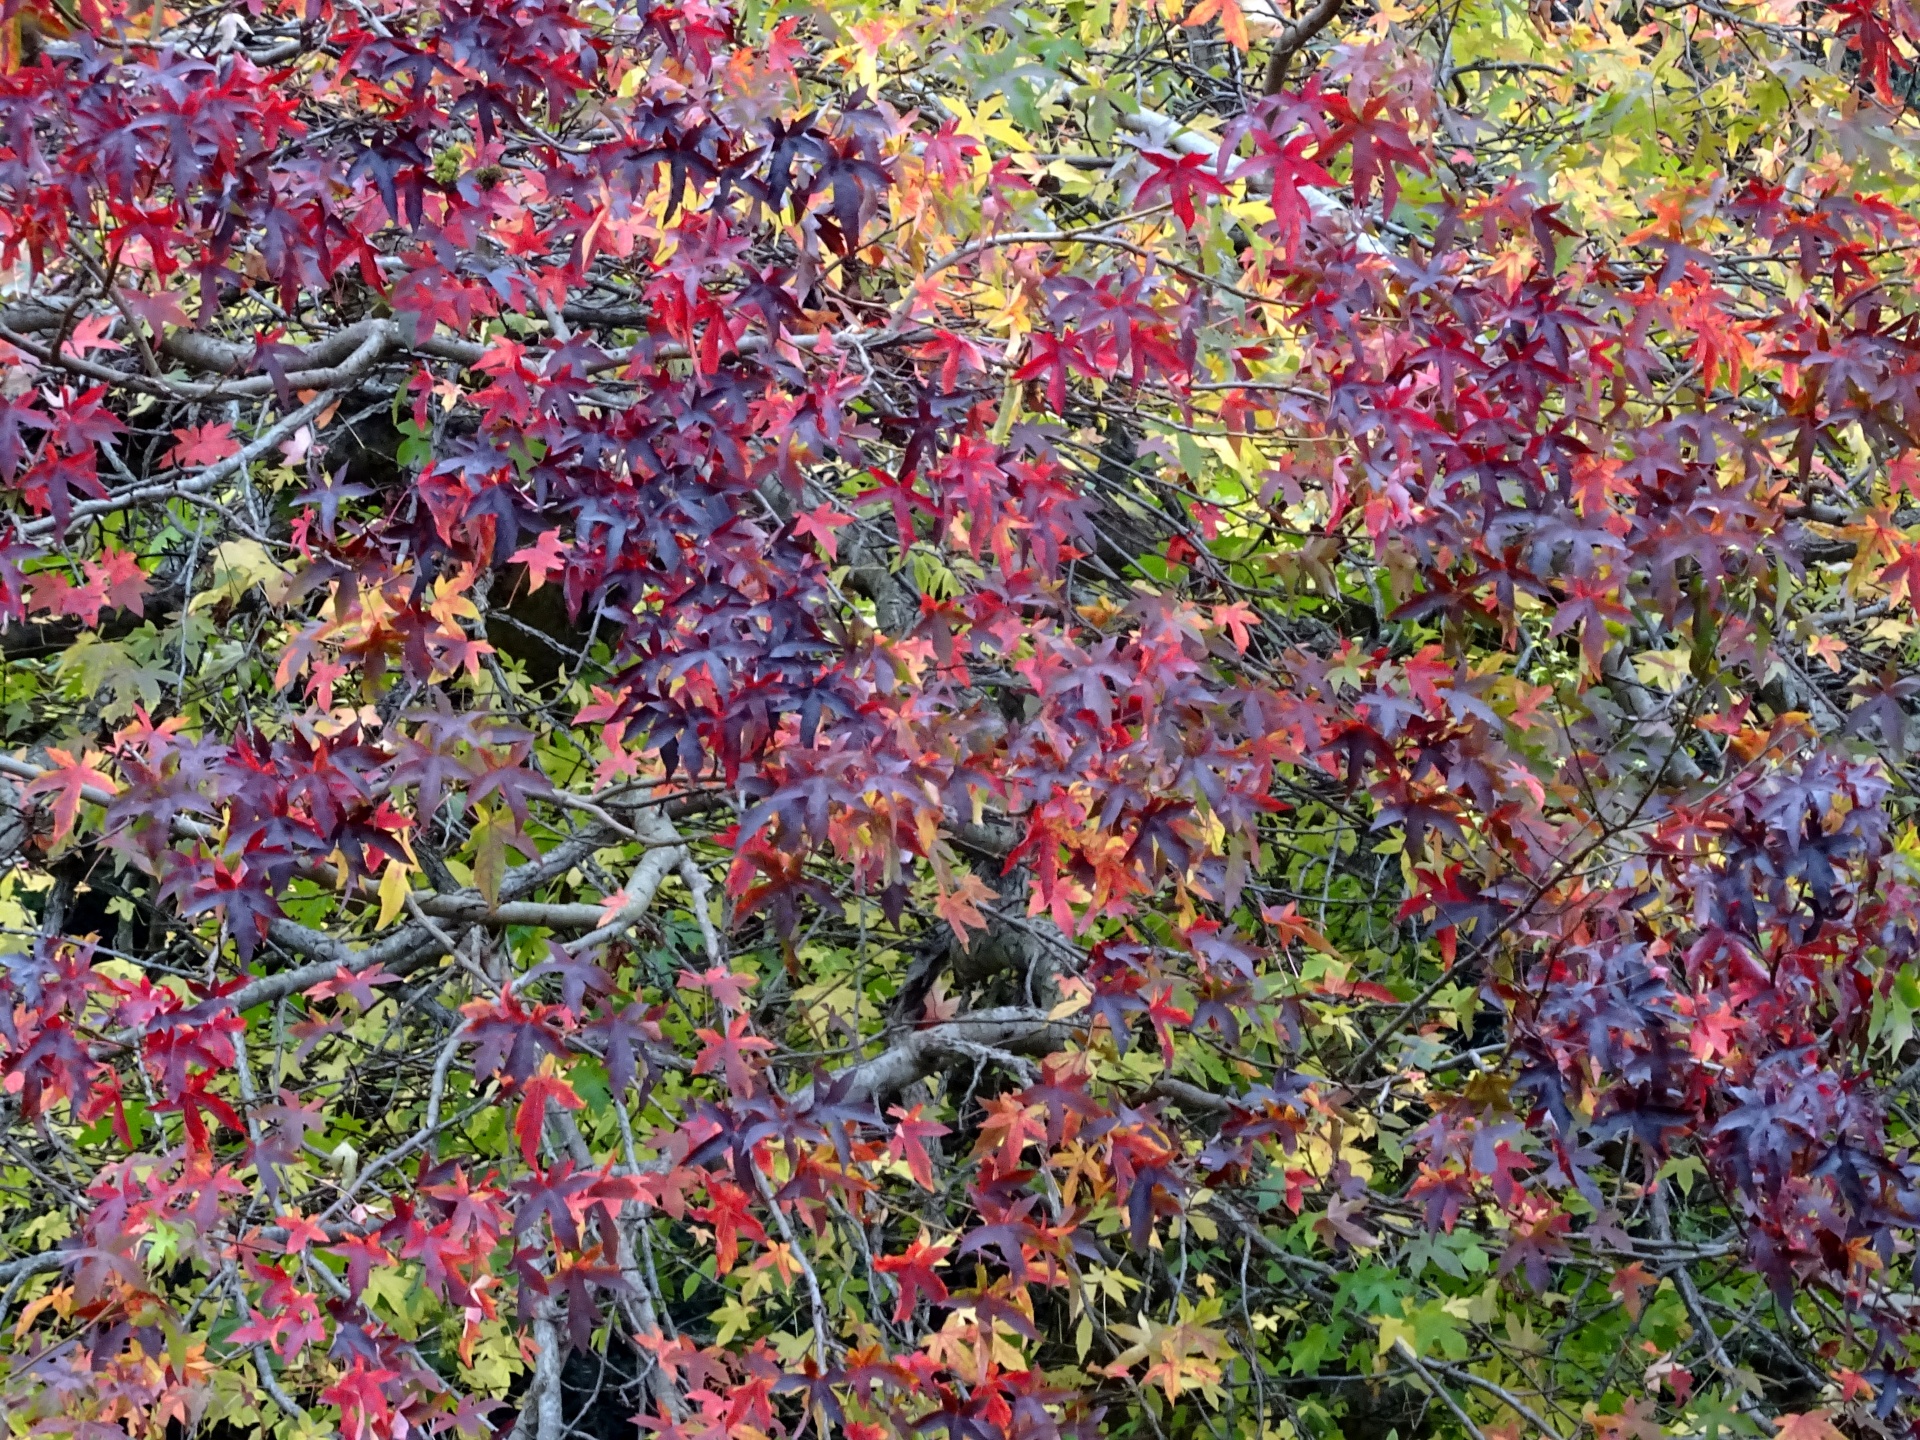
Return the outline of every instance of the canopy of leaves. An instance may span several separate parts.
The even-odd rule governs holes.
[[[1415,1440],[1893,1437],[1920,1432],[1919,1172],[1913,1090],[1920,1081],[1920,304],[1920,18],[1905,0],[1367,0],[927,4],[906,0],[247,0],[5,0],[0,32],[0,1404],[10,1436],[820,1440]]]

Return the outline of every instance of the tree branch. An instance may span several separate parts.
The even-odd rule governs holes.
[[[1263,95],[1274,95],[1284,89],[1288,70],[1296,55],[1337,17],[1344,5],[1344,0],[1317,0],[1308,10],[1282,32],[1269,59],[1263,86]]]

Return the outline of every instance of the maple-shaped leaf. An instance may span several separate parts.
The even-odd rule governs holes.
[[[172,432],[177,441],[164,458],[167,464],[183,469],[204,467],[215,464],[239,452],[240,446],[233,434],[233,425],[228,422],[215,422],[177,429]]]
[[[915,352],[916,357],[940,362],[939,385],[944,392],[952,392],[958,387],[963,368],[970,373],[985,372],[989,362],[985,351],[973,340],[943,329],[936,328],[931,339]]]
[[[387,1397],[385,1386],[397,1377],[396,1373],[368,1360],[365,1356],[355,1355],[351,1367],[320,1393],[321,1403],[337,1406],[340,1412],[340,1427],[343,1440],[374,1440],[392,1433],[393,1407]]]
[[[296,1210],[288,1209],[281,1214],[280,1222],[288,1232],[284,1247],[288,1254],[298,1254],[310,1245],[320,1246],[329,1243],[326,1229],[312,1218],[304,1216]]]
[[[744,1007],[745,991],[757,984],[757,977],[750,973],[735,972],[720,964],[700,973],[684,969],[677,978],[677,988],[689,990],[706,990],[728,1013],[739,1013]]]
[[[45,1024],[29,1045],[6,1060],[4,1070],[6,1085],[20,1096],[22,1114],[29,1117],[38,1117],[49,1102],[48,1095],[67,1099],[71,1114],[77,1117],[100,1068],[88,1054],[88,1047],[62,1019],[57,1017]]]
[[[1223,35],[1234,47],[1244,53],[1250,48],[1250,38],[1244,13],[1237,0],[1202,0],[1182,23],[1188,27],[1198,26],[1218,17]]]
[[[1150,994],[1147,1012],[1169,1068],[1173,1066],[1175,1055],[1173,1033],[1176,1028],[1184,1029],[1191,1026],[1193,1017],[1191,1012],[1174,1004],[1171,998],[1173,989],[1169,986],[1161,986]]]
[[[1042,1061],[1042,1077],[1020,1093],[1020,1100],[1045,1107],[1047,1117],[1046,1143],[1049,1148],[1057,1147],[1072,1133],[1078,1132],[1084,1124],[1105,1114],[1105,1108],[1087,1089],[1087,1073],[1084,1065],[1072,1057]]]
[[[1773,1440],[1845,1440],[1844,1433],[1833,1422],[1832,1412],[1824,1409],[1800,1414],[1788,1414],[1775,1417],[1773,1421],[1778,1432]]]
[[[108,598],[104,586],[92,578],[77,587],[65,576],[56,570],[43,572],[32,577],[29,606],[33,610],[44,610],[51,616],[76,618],[89,629],[95,626]]]
[[[936,1188],[933,1179],[931,1160],[923,1142],[951,1133],[950,1128],[940,1123],[922,1118],[923,1105],[917,1103],[910,1110],[897,1106],[891,1107],[887,1113],[899,1120],[888,1146],[888,1153],[896,1161],[905,1161],[916,1184],[930,1192]]]
[[[1227,189],[1213,168],[1212,157],[1200,154],[1170,155],[1155,151],[1143,151],[1142,157],[1154,171],[1139,187],[1138,204],[1147,204],[1149,196],[1160,191],[1166,192],[1176,215],[1185,227],[1191,229],[1197,220],[1194,196],[1220,197],[1228,194]],[[1203,0],[1203,4],[1233,5],[1235,0]]]
[[[509,562],[526,565],[529,579],[528,593],[538,592],[552,577],[565,573],[567,552],[559,537],[559,530],[555,528],[543,532],[533,545],[516,550],[509,556]]]
[[[39,461],[21,478],[21,495],[37,513],[50,514],[54,517],[56,535],[64,533],[72,517],[75,490],[99,500],[108,493],[98,477],[96,458],[91,452],[76,454],[56,454],[43,451]]]
[[[1305,943],[1321,953],[1332,956],[1337,954],[1335,948],[1322,934],[1299,915],[1296,902],[1291,901],[1284,907],[1263,906],[1260,912],[1262,920],[1276,929],[1282,944],[1297,940]]]
[[[309,1344],[324,1340],[325,1333],[315,1296],[295,1289],[288,1278],[276,1271],[268,1271],[273,1279],[252,1320],[236,1329],[229,1342],[245,1348],[263,1344],[284,1363],[294,1362]]]
[[[119,318],[116,314],[104,313],[86,317],[75,323],[62,348],[82,357],[96,351],[114,352],[126,350],[125,344],[109,337]]]
[[[180,913],[190,917],[217,910],[224,917],[227,931],[243,961],[249,961],[273,919],[282,914],[264,871],[256,869],[244,859],[231,862],[217,856],[211,863],[201,868]]]
[[[874,1262],[876,1270],[896,1276],[899,1293],[893,1317],[896,1323],[903,1323],[911,1317],[921,1295],[934,1305],[949,1299],[949,1290],[933,1269],[952,1251],[951,1245],[933,1245],[923,1229],[907,1251],[900,1255],[877,1258]]]
[[[1228,633],[1237,652],[1245,655],[1251,639],[1250,627],[1259,623],[1259,616],[1245,601],[1213,606],[1211,614],[1211,624],[1215,630],[1223,630]]]
[[[338,472],[295,497],[296,503],[313,506],[319,510],[322,532],[329,540],[335,537],[340,506],[348,500],[370,496],[373,492],[368,486],[345,481],[346,467],[342,466]]]
[[[1364,1251],[1380,1244],[1378,1236],[1367,1230],[1357,1222],[1367,1209],[1365,1196],[1350,1199],[1335,1195],[1330,1196],[1325,1214],[1313,1223],[1315,1231],[1332,1246],[1342,1242]]]
[[[831,505],[822,505],[796,516],[792,528],[796,535],[810,536],[830,563],[837,560],[837,539],[835,533],[841,527],[855,523],[854,518],[838,512]]]
[[[378,999],[375,987],[397,982],[401,977],[389,973],[377,965],[366,971],[357,973],[338,966],[333,977],[310,988],[306,993],[316,1000],[346,995],[352,998],[357,1008],[363,1012],[371,1009]]]
[[[1609,1282],[1609,1289],[1619,1298],[1631,1321],[1638,1321],[1643,1304],[1642,1291],[1656,1283],[1656,1278],[1648,1273],[1640,1262],[1636,1261],[1617,1270]]]
[[[743,1235],[759,1243],[765,1243],[767,1238],[761,1223],[751,1214],[747,1192],[726,1181],[715,1178],[708,1181],[709,1205],[688,1211],[693,1217],[711,1226],[715,1234],[716,1273],[723,1276],[729,1273],[737,1259],[739,1238]]]
[[[588,1033],[600,1038],[604,1045],[607,1074],[615,1093],[624,1096],[632,1086],[641,1067],[645,1066],[648,1086],[652,1084],[655,1071],[646,1047],[662,1040],[659,1016],[664,1007],[652,1010],[637,1002],[631,1002],[617,1011],[611,1009],[586,1027]]]
[[[162,335],[164,325],[189,326],[192,322],[182,306],[180,294],[172,290],[162,289],[156,292],[123,289],[117,292],[119,299],[133,315],[146,324],[156,338]]]
[[[1015,1095],[1000,1095],[987,1102],[974,1155],[1002,1173],[1011,1173],[1019,1168],[1022,1156],[1028,1145],[1044,1140],[1047,1130],[1046,1111],[1043,1106],[1029,1103],[1022,1097]]]
[[[1350,148],[1351,181],[1356,201],[1365,206],[1377,182],[1382,192],[1382,214],[1392,214],[1400,189],[1396,168],[1403,166],[1430,174],[1430,165],[1422,148],[1412,139],[1405,125],[1387,114],[1393,100],[1385,95],[1369,98],[1357,112],[1347,97],[1329,94],[1324,103],[1336,127],[1316,151],[1315,160],[1325,160],[1342,148]]]
[[[1257,126],[1251,118],[1236,123],[1223,141],[1219,162],[1222,170],[1233,153],[1239,126],[1247,126],[1256,153],[1238,163],[1230,173],[1233,180],[1264,176],[1270,186],[1270,201],[1284,251],[1296,250],[1315,215],[1314,191],[1334,187],[1334,177],[1306,153],[1319,143],[1319,137],[1311,133],[1293,133],[1294,123],[1289,115],[1272,128]]]
[[[752,1017],[742,1014],[731,1019],[724,1035],[711,1029],[701,1028],[695,1032],[704,1045],[693,1066],[693,1074],[700,1075],[711,1073],[717,1068],[723,1068],[730,1088],[735,1094],[744,1096],[753,1092],[754,1072],[751,1055],[774,1050],[774,1043],[767,1038],[748,1034]]]
[[[536,1165],[536,1152],[541,1138],[546,1117],[546,1105],[550,1101],[567,1111],[578,1111],[584,1103],[567,1080],[543,1067],[542,1071],[531,1076],[521,1088],[521,1099],[514,1123],[514,1132],[518,1139],[522,1156],[530,1166]]]
[[[259,1132],[257,1143],[249,1147],[247,1158],[255,1166],[262,1186],[271,1198],[278,1199],[288,1169],[298,1163],[304,1153],[308,1135],[315,1130],[324,1132],[328,1121],[319,1103],[304,1105],[289,1091],[281,1089],[277,1104],[259,1106],[252,1113]]]
[[[83,799],[106,804],[120,789],[112,778],[97,767],[106,758],[97,752],[86,751],[79,760],[66,750],[49,747],[47,754],[54,765],[24,786],[22,793],[27,796],[46,794],[52,796],[51,815],[54,822],[52,844],[57,847],[73,830]]]
[[[561,977],[562,1002],[566,1009],[576,1015],[580,1015],[587,993],[603,994],[612,989],[612,979],[590,951],[576,956],[557,942],[548,941],[549,958],[528,972],[525,978],[529,981],[538,976],[553,974]]]
[[[525,1084],[545,1057],[565,1055],[565,1042],[552,1020],[561,1013],[559,1007],[536,1005],[530,1010],[522,1006],[520,994],[509,986],[497,1003],[480,998],[463,1005],[467,1034],[473,1046],[472,1069],[476,1080],[501,1072],[515,1084]]]
[[[144,615],[144,598],[149,579],[132,552],[119,550],[108,544],[97,558],[87,561],[85,567],[91,583],[98,584],[103,590],[109,603],[114,607],[127,610],[137,616]]]
[[[975,872],[965,871],[953,889],[941,891],[934,902],[934,910],[951,927],[963,950],[969,949],[969,931],[984,931],[990,923],[979,907],[982,903],[991,903],[999,898]]]
[[[1229,1343],[1226,1335],[1199,1322],[1205,1312],[1182,1297],[1177,1324],[1159,1324],[1142,1313],[1138,1327],[1118,1323],[1111,1328],[1131,1344],[1102,1370],[1115,1378],[1128,1375],[1134,1365],[1146,1361],[1148,1366],[1140,1381],[1160,1386],[1169,1400],[1177,1400],[1186,1389],[1215,1387],[1223,1375],[1218,1360]]]
[[[1878,728],[1882,742],[1898,757],[1905,757],[1907,718],[1904,703],[1920,692],[1920,677],[1900,673],[1892,663],[1887,663],[1877,675],[1861,674],[1855,679],[1853,687],[1858,697],[1844,727],[1850,733],[1856,733],[1870,724]]]

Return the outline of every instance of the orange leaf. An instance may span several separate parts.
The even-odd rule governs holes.
[[[1773,1422],[1778,1428],[1777,1440],[1845,1440],[1843,1433],[1833,1424],[1830,1411],[1818,1410],[1803,1414],[1778,1416]]]
[[[1641,1290],[1654,1282],[1642,1264],[1637,1261],[1617,1270],[1609,1283],[1609,1288],[1620,1300],[1631,1321],[1638,1321],[1642,1308]]]
[[[22,793],[26,795],[50,794],[54,797],[51,808],[54,824],[53,843],[56,847],[72,832],[82,799],[103,803],[117,793],[118,787],[110,777],[94,767],[105,758],[99,752],[87,751],[83,759],[77,760],[67,751],[49,747],[48,754],[55,765],[27,784]]]
[[[935,911],[951,926],[964,951],[969,947],[968,931],[987,929],[988,921],[978,907],[981,901],[992,901],[998,898],[977,874],[967,872],[951,892],[943,892],[935,901]]]
[[[1237,0],[1203,0],[1183,22],[1186,27],[1198,26],[1217,16],[1224,36],[1237,49],[1245,53],[1249,48],[1250,39],[1244,14]]]
[[[1284,908],[1262,907],[1260,918],[1279,932],[1281,943],[1298,940],[1327,955],[1336,955],[1335,949],[1321,933],[1298,915],[1297,902],[1289,902]]]

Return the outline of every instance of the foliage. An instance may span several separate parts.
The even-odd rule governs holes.
[[[1920,1425],[1915,1126],[1920,909],[1914,718],[1920,693],[1919,20],[1903,0],[1725,3],[1011,4],[268,0],[184,10],[110,0],[8,0],[0,49],[0,619],[0,1107],[0,1404],[15,1435],[187,1436],[791,1437],[1655,1437],[1897,1435]]]

